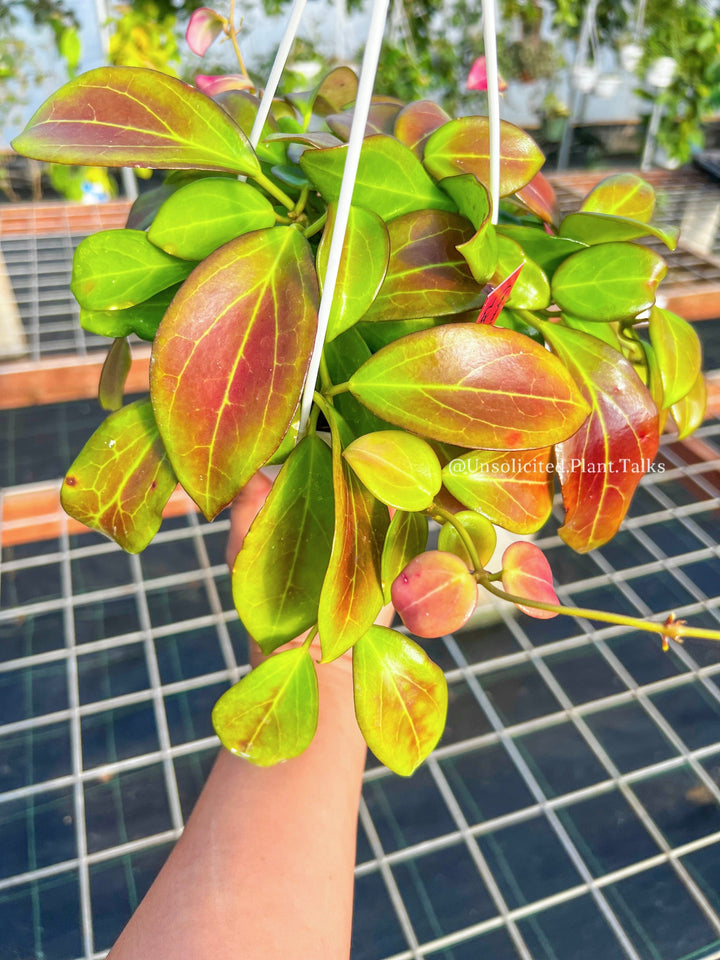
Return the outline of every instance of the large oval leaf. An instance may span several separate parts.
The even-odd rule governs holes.
[[[156,428],[149,400],[139,400],[110,415],[92,435],[68,471],[61,490],[61,504],[68,514],[86,525],[107,535],[130,553],[140,552],[150,543],[160,527],[163,509],[177,483]]]
[[[609,214],[628,218],[645,223],[650,221],[654,212],[656,195],[653,186],[633,173],[623,173],[610,176],[599,182],[587,196],[580,207],[581,211]]]
[[[661,380],[665,407],[673,406],[689,393],[701,372],[702,362],[702,350],[699,338],[692,326],[682,318],[670,311],[655,307],[651,312],[649,322],[650,340],[654,350]]]
[[[317,282],[308,242],[294,228],[276,227],[245,235],[223,246],[195,269],[174,300],[156,334],[151,367],[151,394],[158,426],[181,483],[209,520],[228,504],[262,464],[274,453],[290,424],[301,393],[317,325]]]
[[[24,132],[13,141],[14,150],[26,156],[43,161],[91,165],[147,167],[163,169],[189,169],[222,170],[252,176],[260,172],[260,165],[246,137],[225,111],[198,90],[168,75],[144,68],[126,67],[101,67],[72,80],[51,96],[34,114]]]
[[[430,135],[438,128],[450,120],[449,116],[435,101],[423,100],[409,103],[397,114],[394,127],[394,136],[412,150],[419,159],[423,158],[425,144]]]
[[[379,135],[370,137],[363,142],[356,179],[355,196],[362,199],[362,206],[373,211],[385,221],[412,211],[428,209],[454,210],[453,203],[432,181],[410,149],[391,137]],[[306,150],[300,158],[300,166],[327,202],[337,202],[344,168],[347,145],[324,150]]]
[[[358,642],[353,651],[353,676],[355,711],[359,726],[368,745],[377,758],[397,774],[409,777],[434,748],[443,732],[447,714],[448,690],[443,672],[416,643],[396,631],[374,625]]]
[[[630,243],[613,242],[585,248],[569,257],[555,272],[552,282],[553,299],[563,310],[587,320],[606,321],[630,319],[654,305],[657,286],[668,271],[665,262],[658,254],[644,247]]]
[[[489,122],[487,117],[464,117],[447,123],[432,134],[425,144],[424,165],[436,180],[462,173],[472,173],[489,188]],[[543,165],[544,157],[534,140],[519,128],[505,121],[501,121],[500,176],[500,195],[506,196],[519,190],[531,181]]]
[[[589,411],[565,367],[539,344],[516,332],[483,325],[460,323],[444,325],[409,335],[385,347],[368,360],[349,380],[349,390],[378,416],[419,435],[469,448],[512,450],[547,446],[573,435]]]
[[[659,442],[657,411],[647,391],[629,362],[619,353],[596,338],[561,325],[542,322],[541,328],[545,337],[573,375],[591,408],[591,415],[574,435],[556,447],[557,470],[565,508],[565,523],[557,532],[577,552],[586,552],[610,540],[616,533],[626,513],[637,485],[654,460]]]
[[[278,653],[262,663],[222,695],[215,705],[212,714],[213,725],[223,745],[232,753],[242,757],[259,766],[269,766],[299,755],[310,745],[317,727],[319,702],[317,676],[311,655],[303,647]]]
[[[383,430],[367,434],[354,440],[344,451],[343,455],[359,478],[377,499],[394,509],[415,511],[428,509],[441,486],[441,467],[435,452],[427,442],[403,431]]]
[[[569,214],[561,222],[559,231],[561,236],[580,241],[588,245],[620,241],[628,241],[647,236],[653,236],[659,239],[671,250],[675,250],[679,235],[679,227],[661,227],[640,222],[630,218],[598,213],[581,212]]]
[[[252,524],[234,564],[232,581],[235,606],[245,627],[266,654],[299,635],[317,622],[319,598],[329,559],[333,533],[333,499],[331,454],[327,445],[317,436],[307,436],[289,455],[262,508]]]

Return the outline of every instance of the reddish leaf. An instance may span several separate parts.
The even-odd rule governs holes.
[[[517,596],[550,604],[559,604],[552,583],[552,574],[548,561],[540,549],[533,542],[517,541],[509,546],[504,552],[502,560],[502,583],[505,591]],[[556,612],[536,608],[519,604],[515,605],[529,616],[540,619],[548,619],[558,616]]]
[[[391,594],[393,605],[408,629],[416,635],[425,638],[436,638],[459,630],[471,616],[477,603],[477,583],[464,560],[455,554],[446,551],[435,550],[422,553],[411,560],[392,583]]]
[[[466,82],[466,88],[470,90],[487,91],[488,87],[487,68],[485,56],[479,56],[473,63]],[[503,78],[498,73],[498,90],[503,93],[507,88],[507,84]]]
[[[482,307],[477,319],[478,323],[491,325],[495,323],[500,313],[510,297],[515,283],[525,264],[521,263],[510,275],[491,291]]]
[[[410,103],[401,110],[396,117],[394,129],[394,136],[412,150],[420,160],[423,156],[425,143],[431,134],[441,126],[450,120],[449,115],[434,101],[424,100]]]
[[[583,395],[591,406],[591,415],[575,434],[556,448],[557,469],[566,513],[565,522],[558,532],[565,542],[579,552],[586,552],[605,543],[615,535],[625,515],[636,487],[656,456],[659,440],[657,411],[646,389],[630,364],[618,352],[596,338],[560,325],[541,322],[541,330],[553,349],[575,378]]]
[[[365,137],[380,134],[392,135],[396,119],[401,109],[401,104],[397,103],[384,102],[382,103],[373,103],[370,108],[365,130]],[[350,132],[355,110],[351,108],[339,113],[331,114],[325,118],[330,130],[346,143],[349,139]]]
[[[273,454],[292,421],[307,370],[317,322],[317,283],[309,245],[294,228],[277,227],[249,233],[223,246],[199,265],[181,288],[157,331],[151,369],[151,394],[159,428],[180,481],[208,518],[214,517],[233,498],[262,464]]]
[[[186,31],[185,38],[192,52],[202,57],[222,31],[224,26],[227,21],[213,10],[206,7],[200,7],[192,12]]]
[[[533,213],[548,223],[555,223],[558,218],[558,207],[555,192],[550,182],[539,171],[529,183],[516,192],[515,197]]]
[[[260,165],[245,136],[224,110],[199,91],[177,79],[149,69],[130,67],[102,67],[87,73],[65,85],[48,99],[32,117],[25,131],[13,141],[14,148],[23,155],[44,161],[106,166],[129,166],[177,169],[223,170],[252,176],[260,172]]]

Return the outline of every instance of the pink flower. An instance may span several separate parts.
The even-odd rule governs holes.
[[[186,32],[186,40],[191,50],[199,56],[204,56],[211,44],[223,30],[227,20],[209,8],[202,7],[197,9],[192,14]]]
[[[474,61],[467,79],[466,88],[470,90],[477,90],[484,91],[488,89],[486,61],[485,56],[480,56]],[[498,75],[498,86],[500,93],[507,89],[507,84],[502,77]]]
[[[253,85],[247,78],[240,75],[220,75],[216,76],[204,75],[196,75],[195,82],[198,89],[209,97],[213,97],[223,92],[230,90],[242,90],[251,89]]]

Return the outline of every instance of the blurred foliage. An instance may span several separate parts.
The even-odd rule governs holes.
[[[109,19],[112,30],[109,45],[109,60],[113,65],[151,68],[173,76],[178,76],[176,68],[180,65],[180,55],[176,34],[177,16],[176,12],[157,0],[136,0],[131,4],[120,5],[114,8],[114,15]]]

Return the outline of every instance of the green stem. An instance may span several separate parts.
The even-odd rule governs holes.
[[[451,512],[434,503],[427,511],[434,515],[442,517],[445,521],[450,523],[458,534],[470,557],[476,576],[488,577],[485,572],[472,539],[463,525]]]
[[[313,641],[318,634],[318,626],[316,623],[309,631],[305,640],[302,645],[301,649],[308,651]]]
[[[315,221],[307,226],[303,232],[306,239],[308,239],[323,229],[327,219],[327,212],[325,212]]]
[[[302,187],[300,195],[294,208],[291,212],[293,217],[296,219],[300,217],[304,210],[309,196],[309,184]]]
[[[349,392],[349,382],[345,382],[333,386],[329,389],[324,391],[326,397],[332,397],[345,392]]]
[[[320,376],[323,392],[326,397],[330,395],[330,392],[333,388],[333,384],[330,375],[325,355],[323,351],[320,358],[320,369],[319,367]]]
[[[309,415],[307,427],[307,434],[312,435],[316,433],[318,416],[319,418],[320,408],[315,404],[314,404]]]
[[[252,178],[271,195],[290,211],[292,211],[295,205],[294,201],[276,184],[260,171],[256,174]]]
[[[335,416],[335,410],[319,392],[315,391],[314,396],[314,401],[327,420],[330,429],[331,437],[331,448],[334,461],[342,455],[342,445],[338,425]]]

